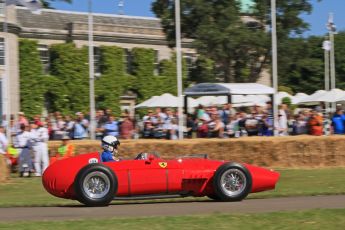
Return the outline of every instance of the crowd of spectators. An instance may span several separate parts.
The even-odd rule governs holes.
[[[278,116],[274,124],[272,105],[268,101],[265,106],[256,106],[240,108],[233,108],[231,104],[227,104],[220,106],[204,106],[200,105],[191,113],[184,115],[183,119],[184,123],[183,131],[186,138],[236,138],[244,136],[273,136],[275,130],[280,136],[293,135],[300,135],[304,134],[317,135],[345,134],[345,116],[342,109],[338,108],[334,114],[330,115],[322,113],[320,107],[304,109],[298,108],[292,111],[286,104],[280,104],[278,112]],[[150,109],[140,118],[135,119],[126,112],[122,113],[120,117],[116,117],[109,109],[96,111],[96,138],[99,139],[106,135],[112,135],[122,139],[154,138],[161,139],[177,139],[178,133],[178,117],[176,109],[166,108],[157,108],[153,110]],[[34,116],[32,120],[28,120],[24,113],[20,112],[15,120],[13,116],[9,124],[1,124],[5,128],[9,128],[12,136],[15,137],[20,131],[20,125],[29,126],[29,122],[41,126],[45,126],[48,130],[49,136],[49,140],[60,140],[65,136],[75,140],[89,139],[90,118],[88,114],[84,115],[82,112],[78,112],[73,116],[67,115],[63,115],[59,112],[52,113],[45,117],[38,115]]]
[[[22,125],[27,126],[31,123],[41,126],[45,126],[48,130],[49,136],[49,140],[61,140],[64,136],[68,136],[71,139],[78,140],[87,139],[89,138],[90,118],[88,114],[85,115],[81,112],[76,112],[74,116],[68,115],[63,115],[59,112],[51,113],[44,117],[40,115],[36,115],[30,120],[26,117],[24,113],[20,112],[15,120],[15,116],[11,116],[9,125],[3,122],[2,127],[10,129],[12,139],[16,137],[21,130],[20,128]],[[116,118],[108,108],[107,110],[98,110],[96,113],[96,138],[100,139],[105,135],[111,135],[125,139],[133,138],[134,130],[134,123],[127,112],[122,113],[121,117]]]
[[[184,136],[190,138],[236,138],[246,136],[273,136],[276,131],[279,136],[296,135],[316,135],[345,134],[345,116],[342,109],[339,106],[334,114],[324,114],[319,106],[312,108],[297,108],[292,110],[285,104],[280,104],[277,118],[274,122],[272,104],[268,101],[265,106],[256,106],[241,108],[233,108],[232,104],[227,104],[220,106],[209,106],[205,107],[201,105],[191,114],[187,114],[184,118]],[[156,111],[148,110],[147,114],[143,117],[141,127],[142,138],[157,138],[176,139],[178,130],[177,121],[177,113],[170,109],[165,109],[157,108]]]

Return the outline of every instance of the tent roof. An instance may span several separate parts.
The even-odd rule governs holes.
[[[165,108],[170,108],[178,107],[179,102],[178,97],[168,93],[166,93],[159,96],[154,96],[147,100],[135,106],[135,108],[154,108],[158,107]],[[194,107],[198,106],[198,104],[196,100],[192,98],[188,98],[188,106],[190,107]]]
[[[345,91],[338,89],[334,88],[336,89],[329,90],[331,91],[326,91],[325,93],[320,95],[319,97],[315,98],[314,99],[315,102],[327,102],[331,103],[335,102],[342,101],[345,96]]]
[[[250,95],[256,94],[254,95],[263,94],[272,94],[274,93],[274,89],[270,87],[261,84],[255,83],[200,83],[186,89],[185,91],[185,95],[188,96],[192,96],[215,95],[247,95],[252,94]]]
[[[328,91],[322,90],[318,90],[316,91],[312,94],[308,96],[301,99],[298,103],[299,104],[308,103],[319,102],[316,100],[327,92]]]

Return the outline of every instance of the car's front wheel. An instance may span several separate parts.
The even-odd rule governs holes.
[[[112,170],[108,167],[104,165],[100,164],[89,164],[80,170],[75,179],[74,188],[78,201],[88,206],[107,206],[113,199],[117,190],[118,185],[116,176]]]
[[[213,180],[214,191],[217,198],[222,201],[240,201],[244,199],[248,194],[251,190],[252,184],[252,178],[250,173],[247,168],[240,164],[236,163],[226,163],[218,168],[215,173]]]

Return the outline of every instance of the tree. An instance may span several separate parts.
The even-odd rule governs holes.
[[[215,62],[215,72],[217,79],[227,82],[251,82],[256,81],[260,74],[267,66],[270,60],[270,35],[263,29],[270,26],[270,0],[255,0],[256,3],[251,11],[251,15],[255,20],[246,24],[241,20],[240,5],[241,1],[235,0],[216,0],[212,1],[204,0],[182,0],[181,5],[181,26],[183,38],[189,38],[194,39],[193,43],[199,54],[201,54]],[[303,13],[311,13],[312,7],[309,0],[277,0],[277,7],[278,15],[277,19],[278,35],[278,49],[281,50],[281,43],[290,37],[299,35],[309,26],[299,17]],[[174,14],[174,1],[170,0],[156,0],[152,6],[153,12],[161,19],[163,28],[166,34],[169,45],[174,46],[175,31]]]
[[[222,81],[230,82],[241,81],[251,81],[259,77],[260,71],[257,64],[263,54],[266,50],[267,36],[262,29],[250,28],[240,20],[240,3],[236,0],[230,0],[226,1],[222,0],[211,1],[205,0],[185,0],[181,2],[182,12],[181,18],[182,20],[181,25],[183,37],[194,39],[193,45],[195,46],[199,54],[211,59],[215,62],[216,70],[218,76],[223,77]],[[162,25],[167,37],[168,42],[170,46],[174,46],[175,29],[174,16],[174,1],[158,0],[153,3],[152,8],[153,12],[162,19]]]
[[[304,31],[308,29],[309,25],[301,18],[301,14],[310,14],[312,11],[312,7],[311,0],[276,0],[276,7],[277,15],[276,19],[277,23],[277,37],[279,42],[283,39],[287,39],[292,36],[292,37],[301,35]],[[264,25],[271,26],[271,0],[255,0],[256,5],[253,16],[258,20]]]
[[[342,31],[335,35],[335,57],[336,77],[336,87],[339,88],[344,89],[345,91],[345,31]]]
[[[278,88],[278,92],[285,92],[291,95],[295,94],[294,93],[292,89],[292,88],[285,86],[279,86]]]
[[[195,64],[195,66],[191,71],[191,76],[190,81],[195,82],[193,83],[212,82],[217,82],[217,80],[214,67],[215,64],[214,61],[209,58],[206,57],[201,55],[202,56],[199,56]]]
[[[321,48],[323,38],[314,36],[306,39],[302,38],[291,38],[285,41],[282,45],[286,51],[279,58],[279,85],[287,86],[293,89],[293,91],[298,92],[311,93],[319,89],[323,89],[324,70],[323,51]]]

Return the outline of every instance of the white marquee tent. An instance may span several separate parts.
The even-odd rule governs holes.
[[[171,108],[178,107],[178,97],[168,93],[166,93],[159,96],[154,96],[147,100],[135,106],[135,108],[153,108],[160,107],[164,108],[164,107],[168,108],[169,107]],[[192,98],[188,98],[188,102],[191,108],[192,107],[196,107],[198,104],[195,99]]]
[[[343,100],[344,99],[341,99],[345,97],[345,92],[343,90],[337,89],[333,89],[329,91],[327,91],[323,94],[319,96],[320,97],[314,99],[316,103],[317,102],[327,102],[331,103],[336,102]]]
[[[345,101],[345,91],[344,91],[340,89],[333,89],[329,91],[321,90],[316,91],[316,92],[309,96],[302,95],[300,100],[295,100],[296,104],[309,104],[323,102],[331,103]]]
[[[310,96],[304,93],[296,93],[298,94],[294,95],[292,102],[292,104],[297,104],[304,99]]]
[[[326,92],[325,90],[319,90],[315,92],[309,96],[301,99],[298,103],[299,104],[303,104],[308,103],[319,102],[317,101],[319,97],[323,96]]]

